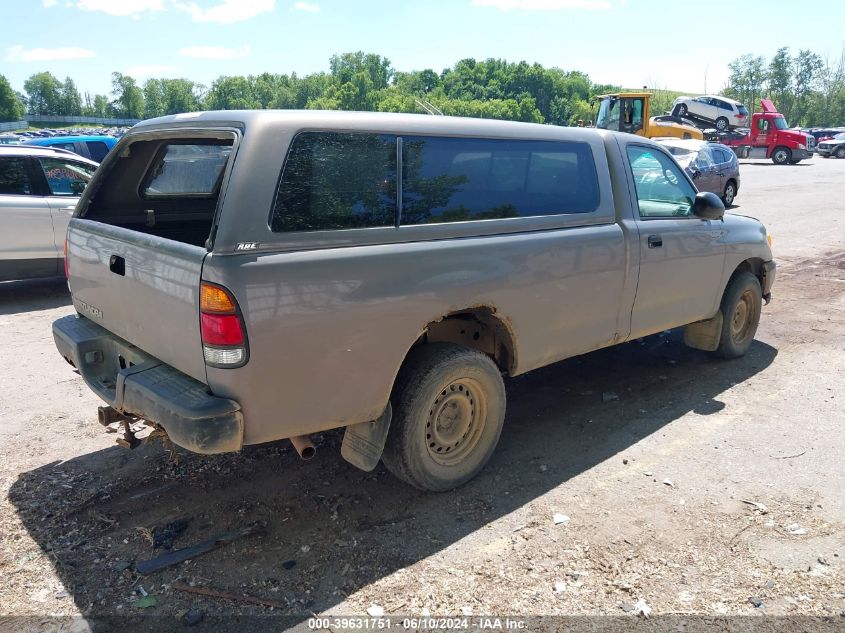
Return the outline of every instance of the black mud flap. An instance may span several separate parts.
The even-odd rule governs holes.
[[[347,426],[342,444],[341,455],[345,460],[364,471],[369,472],[375,468],[379,461],[383,452],[392,417],[392,408],[389,402],[387,407],[381,417],[377,419],[353,425]]]

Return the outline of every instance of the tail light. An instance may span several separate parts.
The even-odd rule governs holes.
[[[236,301],[230,292],[222,286],[202,281],[200,291],[200,322],[204,356],[207,364],[213,366],[231,368],[243,365],[247,360],[247,341],[243,320]]]

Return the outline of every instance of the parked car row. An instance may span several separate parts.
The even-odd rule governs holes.
[[[845,131],[819,143],[817,147],[817,153],[824,158],[829,158],[832,156],[841,159],[845,158]]]

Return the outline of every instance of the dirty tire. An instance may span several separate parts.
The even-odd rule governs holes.
[[[792,157],[791,152],[788,148],[782,147],[777,147],[773,152],[771,158],[773,162],[778,165],[785,165],[790,162]]]
[[[728,119],[724,117],[718,117],[715,122],[716,129],[721,132],[728,130],[729,123]]]
[[[835,152],[835,154],[836,158],[841,159],[845,159],[845,146],[839,146]]]
[[[433,491],[446,491],[459,486],[473,478],[484,466],[494,451],[502,429],[506,405],[505,387],[499,369],[489,357],[477,351],[448,343],[431,343],[412,350],[399,373],[392,395],[393,417],[382,459],[389,470],[398,478],[419,489]]]
[[[733,180],[729,180],[726,184],[723,194],[722,198],[725,208],[731,207],[734,201],[736,193],[736,185]]]
[[[759,322],[762,306],[762,294],[760,284],[757,278],[751,272],[743,272],[734,276],[729,283],[723,296],[720,308],[723,318],[723,324],[719,345],[715,352],[724,358],[735,358],[743,356],[752,344]]]

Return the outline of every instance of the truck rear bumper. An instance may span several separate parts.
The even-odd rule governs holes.
[[[54,339],[60,354],[77,368],[88,386],[100,397],[118,411],[157,423],[164,428],[174,443],[196,453],[209,454],[237,451],[242,448],[244,431],[243,417],[238,402],[209,394],[207,386],[144,352],[85,317],[72,315],[56,320],[53,324]]]

